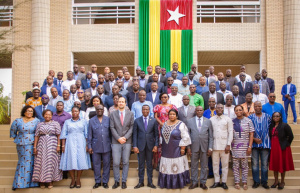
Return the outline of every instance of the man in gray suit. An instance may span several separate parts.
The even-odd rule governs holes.
[[[129,110],[125,110],[126,104],[126,100],[124,97],[120,97],[118,101],[118,106],[119,110],[115,111],[110,114],[110,127],[112,135],[112,148],[113,166],[113,170],[115,183],[111,188],[115,189],[120,186],[120,169],[119,171],[121,157],[123,161],[122,184],[122,189],[127,188],[126,184],[129,166],[129,159],[131,150],[132,138],[134,119],[133,113]]]
[[[184,95],[182,99],[183,103],[183,107],[182,105],[178,110],[178,114],[179,120],[180,120],[186,124],[187,126],[187,121],[191,118],[195,116],[195,106],[193,106],[189,105],[190,101],[189,97],[186,94],[185,97]]]
[[[212,152],[213,144],[213,130],[211,121],[203,116],[204,111],[202,106],[198,106],[196,109],[196,116],[191,119],[190,120],[187,125],[191,137],[192,143],[187,150],[188,155],[191,155],[191,175],[192,183],[188,189],[193,189],[198,187],[198,164],[200,159],[201,168],[200,181],[200,187],[204,190],[208,189],[206,185],[207,178],[207,174],[208,156],[211,156]]]
[[[73,69],[73,76],[75,80],[80,80],[80,81],[84,79],[86,79],[86,75],[85,74],[80,72],[79,69],[78,64],[74,64]]]
[[[252,81],[253,86],[254,84],[258,84],[260,88],[260,93],[262,93],[266,95],[267,96],[268,96],[270,92],[269,85],[266,81],[262,81],[261,79],[261,75],[260,72],[256,72],[255,75],[255,79],[256,80]]]

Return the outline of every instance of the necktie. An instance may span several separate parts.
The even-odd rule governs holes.
[[[123,126],[123,113],[121,111],[121,115],[120,118],[122,126]]]
[[[61,81],[59,81],[59,87],[61,87]]]
[[[198,126],[199,132],[200,132],[202,125],[201,123],[201,119],[199,117],[198,119]]]
[[[243,87],[243,90],[245,90],[245,82],[242,83]]]
[[[145,131],[147,131],[147,117],[143,118],[145,119],[144,123]]]
[[[73,101],[75,101],[75,97],[73,93]]]
[[[90,88],[90,80],[87,80],[88,88]]]
[[[46,110],[46,106],[43,106],[43,111]]]

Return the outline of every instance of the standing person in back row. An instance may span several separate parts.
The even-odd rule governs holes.
[[[182,72],[178,71],[179,67],[177,62],[174,62],[172,65],[172,71],[171,69],[168,73],[167,71],[166,77],[171,77],[172,76],[172,72],[175,71],[177,72],[177,79],[182,80],[182,79],[184,75]]]
[[[127,187],[126,183],[127,179],[128,172],[129,166],[129,160],[131,148],[132,140],[132,134],[134,121],[134,117],[133,113],[129,110],[125,110],[126,102],[125,97],[120,97],[118,101],[118,106],[119,110],[112,112],[110,116],[110,127],[112,135],[112,148],[113,166],[113,170],[115,183],[111,188],[115,189],[120,186],[120,159],[122,158],[123,163],[122,180],[122,189],[126,189]]]
[[[293,114],[293,124],[297,124],[297,115],[295,107],[295,95],[297,94],[297,90],[295,85],[290,82],[292,82],[292,78],[290,75],[287,79],[287,84],[283,85],[281,92],[282,96],[282,100],[284,101],[284,105],[286,117],[288,117],[288,108],[289,104],[290,104]]]

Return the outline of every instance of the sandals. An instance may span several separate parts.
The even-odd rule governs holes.
[[[239,184],[235,184],[234,188],[235,186],[235,189],[239,189],[238,190],[240,189],[240,185]]]
[[[52,189],[53,187],[53,183],[49,183],[48,188],[48,189]],[[50,186],[50,184],[51,184],[51,185]]]
[[[81,188],[81,182],[79,186],[79,184],[76,184],[76,188]]]
[[[73,189],[76,185],[76,180],[75,182],[72,186],[72,181],[69,187],[71,188],[69,189]]]

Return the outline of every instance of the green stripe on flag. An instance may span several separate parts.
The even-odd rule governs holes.
[[[181,47],[181,71],[182,73],[187,74],[190,70],[190,68],[193,63],[193,30],[182,30]]]
[[[166,71],[169,72],[170,70],[171,51],[171,41],[170,43],[171,35],[171,31],[169,30],[161,30],[160,33],[160,64],[161,68],[166,68]]]
[[[149,0],[140,0],[139,3],[139,65],[146,73],[147,66],[149,66]]]

